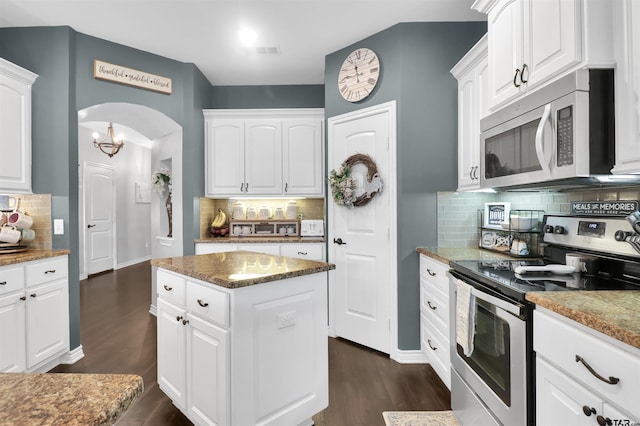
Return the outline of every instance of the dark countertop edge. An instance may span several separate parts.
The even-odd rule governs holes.
[[[289,237],[267,236],[257,237],[235,237],[205,238],[193,240],[196,243],[218,243],[222,244],[237,243],[256,243],[260,244],[267,243],[285,244],[290,243],[323,243],[327,240],[323,237],[303,237],[295,236]]]
[[[595,315],[580,309],[569,306],[565,303],[559,300],[551,300],[548,296],[553,297],[545,292],[528,292],[526,295],[526,300],[557,314],[565,318],[576,322],[588,328],[606,335],[630,346],[640,349],[640,335],[625,329],[613,323],[605,317]],[[587,295],[594,293],[594,296],[602,292],[594,291],[582,291],[578,290],[573,294],[580,293]],[[628,290],[632,292],[637,290]]]
[[[30,249],[21,253],[16,253],[0,254],[0,266],[3,266],[26,262],[65,255],[69,255],[71,251],[67,249],[45,250],[32,250]]]

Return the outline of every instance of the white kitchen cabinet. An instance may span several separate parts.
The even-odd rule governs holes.
[[[615,84],[616,119],[616,136],[615,163],[612,173],[640,173],[640,105],[638,101],[640,97],[640,3],[636,0],[620,0],[613,2],[614,14],[614,42],[617,64]]]
[[[612,35],[612,7],[607,0],[477,0],[473,8],[487,15],[488,25],[489,105],[491,112],[516,99],[525,92],[540,86],[544,83],[558,78],[576,69],[590,66],[599,67],[614,67]]]
[[[297,258],[300,258],[319,261],[324,261],[325,257],[325,243],[321,242],[315,243],[284,243],[280,244],[258,243],[253,243],[245,242],[236,244],[228,243],[217,243],[195,243],[195,255],[204,254],[226,252],[240,250]]]
[[[449,389],[451,388],[451,378],[449,344],[449,289],[448,266],[421,253],[420,258],[420,295],[421,331],[421,349],[434,370]]]
[[[294,195],[299,196],[322,196],[324,189],[323,173],[324,167],[322,154],[323,140],[323,109],[296,109],[294,110],[205,110],[205,195],[209,197]]]
[[[538,424],[570,424],[577,425],[616,424],[632,424],[640,419],[640,408],[637,403],[637,396],[640,392],[640,350],[538,306],[534,313],[534,349],[536,353],[536,418]],[[607,417],[613,422],[606,424]],[[598,373],[602,378],[595,377]]]
[[[320,411],[328,405],[328,359],[321,345],[326,345],[326,274],[314,274],[235,289],[228,289],[158,268],[158,382],[161,388],[181,411],[195,424],[222,425],[250,425],[309,424],[311,415]],[[182,293],[182,283],[187,292]]]
[[[283,178],[284,186],[283,191],[285,195],[308,196],[322,196],[324,192],[324,185],[323,172],[324,168],[323,147],[323,118],[319,115],[317,118],[301,119],[289,119],[283,121]]]
[[[486,35],[452,68],[451,72],[458,81],[458,191],[475,190],[480,189],[480,119],[487,115],[488,111],[487,97],[488,93],[488,73],[487,44],[488,36]]]
[[[68,275],[68,264],[67,255],[53,258],[0,267],[0,372],[46,371],[58,364],[61,357],[69,351]]]
[[[0,58],[0,129],[2,129],[2,153],[0,157],[0,193],[32,193],[31,180],[31,116],[32,112],[31,101],[31,95],[32,85],[38,76],[33,73],[10,62]]]

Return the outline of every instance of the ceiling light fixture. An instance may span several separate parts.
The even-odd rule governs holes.
[[[103,139],[99,141],[97,139],[100,135],[96,132],[93,133],[93,141],[94,147],[98,148],[104,153],[111,157],[117,154],[124,146],[124,139],[122,135],[118,135],[118,137],[114,136],[113,124],[109,123],[107,133]]]
[[[257,33],[253,30],[249,28],[244,28],[239,31],[239,38],[243,45],[247,46],[248,47],[252,47],[255,43],[257,39]]]

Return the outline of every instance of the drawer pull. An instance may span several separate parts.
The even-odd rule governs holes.
[[[53,274],[56,273],[56,270],[54,269],[52,270],[47,270],[43,273],[46,274],[51,274],[49,273]]]
[[[185,325],[189,323],[189,320],[183,319],[182,321],[183,325]]]
[[[437,350],[437,347],[434,347],[432,344],[430,339],[428,339],[428,344],[430,348],[434,351]]]
[[[430,309],[435,310],[437,309],[437,306],[433,306],[430,302],[431,301],[427,301],[427,305],[428,305]]]
[[[591,374],[600,380],[604,382],[609,384],[614,385],[618,383],[620,379],[615,377],[611,376],[607,379],[597,373],[581,356],[577,355],[576,356],[576,362],[579,362],[583,364]]]
[[[204,302],[200,299],[198,299],[197,302],[201,307],[207,307],[209,305],[208,302]]]
[[[7,281],[2,281],[1,283],[0,281],[0,285],[6,285],[7,283]]]
[[[308,255],[308,252],[304,252],[298,251],[297,254],[300,255],[304,255],[304,256]]]
[[[25,301],[26,300],[26,296],[22,296],[21,298],[20,296],[20,300]]]
[[[176,322],[177,320],[178,322],[182,320],[184,318],[181,316],[177,316],[176,318]]]
[[[428,268],[427,269],[427,273],[431,276],[435,276],[436,274],[437,273],[433,272]]]
[[[167,291],[172,291],[173,289],[173,288],[166,285],[163,285],[164,289]]]
[[[36,298],[37,296],[37,294],[35,293],[33,293],[29,296],[32,298]]]
[[[582,406],[583,412],[587,417],[593,415],[591,414],[596,414],[596,412],[595,408],[589,407],[586,405]]]
[[[612,420],[609,418],[608,417],[606,418],[600,415],[599,414],[596,418],[597,422],[599,426],[609,426],[613,424]]]

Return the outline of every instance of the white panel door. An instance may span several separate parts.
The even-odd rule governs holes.
[[[186,319],[186,313],[184,309],[173,305],[160,298],[157,302],[157,381],[161,390],[168,395],[175,404],[182,410],[186,405],[186,324],[182,324]]]
[[[261,194],[266,195],[281,195],[283,190],[282,179],[282,132],[280,120],[256,120],[245,120],[245,193],[251,195]]]
[[[11,295],[0,297],[0,372],[22,372],[26,369],[25,360],[25,300],[21,300],[24,296],[24,292],[16,292]]]
[[[367,204],[360,207],[346,208],[329,201],[330,240],[329,261],[335,264],[335,305],[332,309],[335,314],[335,333],[339,336],[386,353],[390,352],[390,322],[391,284],[396,281],[390,266],[391,249],[390,236],[390,190],[384,190]],[[338,169],[349,156],[358,153],[367,154],[373,158],[383,181],[392,179],[389,175],[389,111],[384,111],[351,120],[331,123],[328,170]],[[366,166],[354,165],[351,176],[361,179],[366,176]]]
[[[115,193],[114,168],[104,165],[84,163],[84,193],[85,243],[87,270],[87,274],[94,274],[114,268],[114,229]]]

